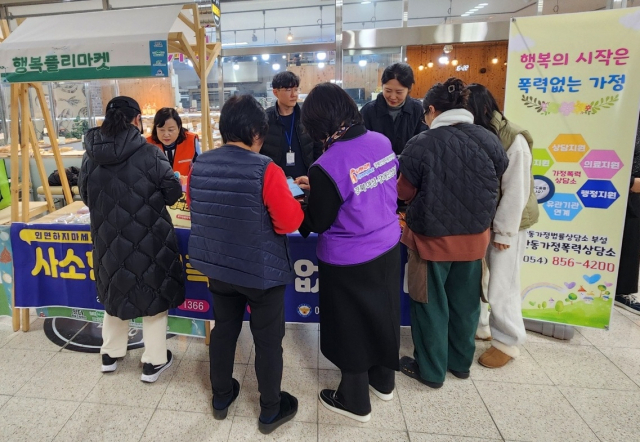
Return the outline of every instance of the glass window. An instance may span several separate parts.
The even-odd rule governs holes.
[[[387,66],[401,61],[401,54],[399,48],[381,48],[374,51],[346,51],[343,60],[343,87],[356,102],[360,108],[366,103],[375,99],[377,95],[381,90],[381,77],[384,70]]]

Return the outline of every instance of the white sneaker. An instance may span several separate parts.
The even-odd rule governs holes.
[[[380,399],[384,401],[390,401],[392,400],[394,396],[393,391],[390,393],[386,394],[379,391],[373,387],[374,386],[369,385],[369,390]]]

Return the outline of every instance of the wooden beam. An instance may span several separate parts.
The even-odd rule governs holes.
[[[40,153],[39,144],[33,123],[31,119],[29,121],[29,129],[32,149],[34,156],[34,158],[42,184],[47,204],[48,211],[51,213],[55,211],[55,208],[51,191],[43,161]]]
[[[1,19],[0,22],[0,33],[2,34],[3,40],[7,38],[9,36],[10,32],[10,29],[7,20],[3,19]]]
[[[21,166],[22,212],[21,221],[25,223],[29,221],[29,206],[31,191],[30,173],[29,168],[30,164],[29,157],[29,129],[28,122],[30,117],[29,112],[30,108],[29,103],[28,88],[28,84],[22,84],[20,97],[21,119],[21,149],[22,161]]]
[[[201,129],[202,135],[201,140],[203,152],[208,150],[212,147],[210,144],[210,122],[209,107],[208,90],[206,70],[206,34],[204,28],[198,28],[196,35],[198,47],[198,53],[200,56],[200,60],[198,74],[200,78],[201,86]]]
[[[194,24],[184,13],[180,12],[178,18],[190,28],[194,33],[196,32],[196,28]]]
[[[54,130],[52,118],[45,98],[44,91],[40,83],[29,83],[29,85],[35,89],[42,112],[45,125],[50,138],[52,150],[59,173],[64,196],[67,204],[71,204],[73,200],[68,180],[66,175],[65,168],[60,153],[56,131]]]
[[[188,9],[192,11],[193,18],[193,22],[195,27],[194,32],[198,33],[197,32],[197,28],[198,30],[201,26],[199,16],[198,8],[196,4],[192,3],[191,4],[187,4],[183,6],[183,10]]]
[[[179,38],[178,42],[180,43],[180,47],[182,48],[181,52],[185,54],[192,62],[196,72],[200,77],[201,67],[201,63],[203,63],[205,59],[201,56],[198,58],[193,50],[186,37],[183,33],[179,33]]]
[[[10,130],[11,136],[11,222],[19,221],[19,144],[19,96],[21,88],[19,84],[11,84],[10,88],[11,92],[11,106],[10,110],[11,120]],[[12,326],[14,332],[19,330],[20,326],[20,310],[15,307],[15,290],[12,297]]]
[[[207,59],[206,75],[208,76],[214,64],[216,59],[219,55],[221,50],[221,44],[219,43],[215,43],[212,48],[210,45],[207,45],[208,61]]]

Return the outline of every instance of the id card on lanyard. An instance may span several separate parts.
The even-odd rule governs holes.
[[[292,142],[294,130],[295,118],[295,109],[292,115],[290,131],[288,133],[285,128],[285,136],[287,141],[288,149],[286,156],[286,166],[295,166],[295,154],[292,150]]]

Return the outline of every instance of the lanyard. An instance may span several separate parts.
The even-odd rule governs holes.
[[[291,151],[294,127],[295,119],[295,110],[294,110],[292,115],[290,132],[287,132],[285,128],[285,136],[287,140],[289,151]]]

